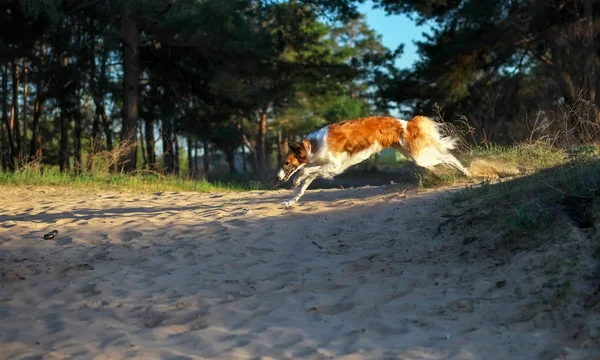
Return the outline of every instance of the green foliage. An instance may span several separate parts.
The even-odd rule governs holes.
[[[459,173],[455,172],[443,173],[436,173],[435,171],[427,170],[423,173],[415,173],[415,177],[417,181],[417,186],[422,189],[432,188],[449,185],[455,184],[460,178]]]
[[[76,166],[68,161],[74,153],[112,151],[117,139],[124,139],[116,132],[135,128],[132,111],[139,109],[140,144],[144,149],[128,159],[146,161],[143,168],[176,173],[187,166],[176,158],[177,142],[184,135],[187,139],[186,146],[196,147],[204,141],[208,142],[209,158],[227,158],[232,165],[244,139],[245,149],[254,153],[253,159],[271,157],[280,145],[274,140],[282,130],[287,138],[306,133],[325,123],[344,118],[368,115],[373,110],[371,106],[373,69],[388,55],[379,38],[356,12],[356,2],[347,0],[325,1],[267,1],[235,0],[223,2],[214,0],[165,2],[151,0],[72,2],[48,0],[7,1],[0,6],[0,27],[4,36],[0,40],[0,75],[7,83],[0,100],[9,105],[12,101],[12,85],[22,80],[23,70],[13,76],[11,61],[28,66],[29,97],[22,105],[30,124],[35,103],[42,104],[34,130],[28,129],[27,143],[33,142],[34,132],[40,132],[38,148],[43,150],[43,160],[49,164],[59,164],[65,173]],[[8,160],[4,159],[4,166],[34,159],[34,154],[17,153],[12,143]],[[139,91],[124,85],[126,69],[139,69]],[[135,46],[140,45],[133,53],[139,53],[139,60],[124,58],[123,46]],[[269,126],[258,126],[262,114],[267,114]],[[135,31],[123,21],[130,18]],[[162,143],[163,149],[156,149],[154,143]],[[0,144],[6,154],[7,141]],[[129,98],[135,94],[138,104]],[[22,118],[16,126],[22,129]]]
[[[461,156],[472,160],[477,159],[491,160],[496,161],[503,165],[514,166],[526,172],[543,169],[564,163],[568,158],[568,151],[562,148],[557,148],[542,142],[531,144],[524,143],[509,146],[489,145],[479,146],[473,148],[467,153]]]
[[[600,11],[598,0],[519,0],[515,1],[493,0],[484,3],[478,0],[375,0],[376,4],[388,12],[405,14],[417,19],[418,23],[432,25],[431,31],[417,44],[420,57],[414,68],[403,70],[392,69],[380,77],[381,97],[409,108],[411,113],[431,113],[434,103],[441,106],[447,119],[452,120],[465,115],[477,128],[476,141],[492,141],[507,144],[527,139],[532,129],[524,123],[526,119],[535,117],[542,109],[547,122],[544,126],[559,122],[563,129],[571,129],[581,125],[581,115],[586,123],[597,123],[600,106],[600,98],[587,89],[595,88],[599,78],[595,69],[600,67],[598,32],[593,30],[598,28]],[[551,113],[556,104],[572,110],[581,98],[591,105],[585,115],[571,112]],[[580,142],[583,134],[574,134]]]
[[[140,174],[136,175],[116,174],[108,174],[104,176],[74,175],[58,171],[55,169],[42,172],[29,170],[16,172],[0,172],[0,185],[5,186],[54,186],[74,188],[85,188],[119,190],[139,192],[178,191],[207,192],[236,191],[266,190],[270,188],[257,182],[211,182],[204,180],[197,181],[175,176],[165,176],[154,174]]]
[[[514,212],[511,216],[507,217],[507,223],[512,229],[531,231],[539,229],[549,219],[545,216],[544,210],[540,208],[538,204],[532,203],[534,204],[525,204],[514,206]]]

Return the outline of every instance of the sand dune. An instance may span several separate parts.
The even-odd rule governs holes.
[[[484,258],[466,262],[459,255],[464,238],[457,235],[434,236],[442,219],[437,206],[439,194],[409,191],[402,197],[402,188],[386,186],[355,189],[309,191],[298,206],[286,211],[277,205],[289,196],[289,191],[216,194],[162,193],[147,195],[114,192],[35,188],[0,188],[4,199],[0,215],[0,262],[3,274],[0,278],[0,357],[7,359],[41,358],[46,359],[502,359],[569,358],[568,345],[553,340],[564,334],[535,324],[536,319],[513,319],[512,295],[497,287],[493,260]],[[55,240],[41,240],[43,234],[55,229],[60,232]]]

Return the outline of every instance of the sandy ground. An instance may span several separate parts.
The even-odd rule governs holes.
[[[140,194],[42,188],[0,188],[3,200],[0,215],[0,357],[6,359],[448,359],[592,359],[595,355],[574,355],[561,330],[534,317],[516,319],[513,294],[497,284],[497,262],[488,258],[464,260],[464,237],[444,232],[436,237],[438,226],[445,219],[439,209],[439,194],[410,190],[403,196],[401,186],[310,190],[295,208],[284,210],[278,204],[290,197],[290,191],[213,194],[172,193]],[[55,229],[60,232],[55,240],[41,240],[43,234]],[[510,283],[515,274],[506,273]]]

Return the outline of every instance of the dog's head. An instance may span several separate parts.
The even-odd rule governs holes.
[[[311,146],[308,140],[305,139],[299,142],[288,142],[289,150],[285,157],[282,165],[279,171],[277,176],[280,181],[287,181],[292,175],[303,167],[308,164],[308,155],[310,152]]]

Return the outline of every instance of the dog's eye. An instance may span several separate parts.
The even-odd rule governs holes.
[[[285,161],[284,165],[286,166],[289,165],[289,161]]]

